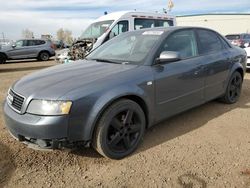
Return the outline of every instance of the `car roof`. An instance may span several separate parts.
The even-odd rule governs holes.
[[[117,20],[121,18],[125,18],[124,19],[129,17],[140,16],[150,16],[159,17],[159,16],[170,19],[174,19],[176,17],[168,14],[163,13],[149,12],[132,11],[118,11],[116,12],[109,13],[107,14],[102,16],[95,20],[95,22],[101,21],[112,20]]]
[[[201,27],[185,26],[172,26],[168,27],[162,27],[148,28],[137,30],[135,30],[140,32],[151,31],[161,31],[166,32],[178,30],[185,29],[202,29],[214,31],[215,30],[213,30],[209,28]]]

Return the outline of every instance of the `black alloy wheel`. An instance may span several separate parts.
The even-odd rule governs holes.
[[[50,57],[49,53],[47,52],[42,52],[39,54],[39,58],[38,59],[42,61],[48,61]]]
[[[241,93],[242,83],[242,77],[240,73],[238,72],[234,72],[231,77],[229,81],[226,93],[223,98],[222,98],[225,103],[232,104],[238,101]]]
[[[0,64],[4,64],[6,61],[6,57],[2,54],[0,54]]]
[[[98,124],[95,134],[94,142],[94,146],[99,153],[106,157],[114,159],[120,159],[130,154],[135,150],[142,139],[145,129],[145,117],[144,113],[141,108],[138,104],[130,100],[122,100],[117,102],[112,105],[105,111]]]

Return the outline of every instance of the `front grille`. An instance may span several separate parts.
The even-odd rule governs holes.
[[[12,107],[19,112],[21,112],[22,107],[25,99],[24,97],[16,93],[12,90],[10,88],[8,95],[12,96],[8,98],[12,98],[11,102],[9,99],[9,103],[11,106]]]

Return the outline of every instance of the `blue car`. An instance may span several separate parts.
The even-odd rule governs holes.
[[[246,67],[247,56],[243,49],[233,46],[220,34],[210,29],[194,27],[170,27],[168,28],[156,28],[127,32],[120,35],[108,41],[88,55],[86,59],[70,64],[59,65],[33,73],[20,79],[10,87],[4,107],[6,125],[10,133],[21,142],[38,146],[42,148],[61,148],[77,146],[92,146],[103,156],[114,159],[120,159],[129,155],[137,148],[142,139],[146,129],[172,116],[215,99],[219,99],[228,104],[236,103],[239,99]]]

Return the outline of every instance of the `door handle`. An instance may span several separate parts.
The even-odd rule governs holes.
[[[208,69],[203,65],[201,65],[198,67],[197,68],[194,72],[194,75],[198,75],[199,73],[204,71]]]

